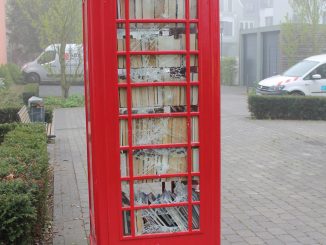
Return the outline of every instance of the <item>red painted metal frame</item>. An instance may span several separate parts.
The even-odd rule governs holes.
[[[194,245],[200,243],[210,245],[220,245],[220,122],[219,44],[218,0],[198,0],[198,19],[190,20],[189,15],[189,6],[190,0],[185,0],[187,10],[185,19],[171,19],[167,20],[157,19],[129,19],[129,1],[126,1],[126,19],[116,20],[116,0],[83,0],[84,22],[85,81],[88,165],[89,176],[91,231],[90,240],[91,244],[116,245],[122,244],[135,245],[168,245],[181,244]],[[130,207],[122,207],[121,198],[121,181],[128,181],[130,185],[130,200],[134,200],[133,181],[157,178],[186,177],[190,183],[195,176],[200,177],[201,201],[193,201],[190,193],[188,197],[188,202],[168,204],[135,206],[132,201]],[[170,234],[156,234],[135,236],[135,223],[131,222],[131,236],[122,236],[122,211],[131,211],[131,220],[134,220],[134,210],[176,206],[188,206],[188,219],[189,231]],[[186,50],[178,51],[130,51],[130,23],[184,23],[186,27]],[[186,56],[186,81],[182,82],[140,83],[132,83],[130,76],[130,55],[156,55],[158,54],[181,54]],[[147,86],[182,86],[186,88],[187,111],[183,113],[157,114],[144,114],[132,115],[132,109],[131,88]],[[161,118],[163,117],[187,117],[187,135],[189,140],[185,143],[173,144],[132,146],[132,120],[136,118]],[[188,148],[188,172],[180,174],[133,176],[133,150],[144,149],[176,148],[176,147]],[[116,52],[116,23],[124,23],[126,30],[126,51]],[[117,84],[117,55],[124,55],[126,58],[127,84]],[[119,122],[122,118],[128,120],[128,138],[129,146],[119,146]],[[128,115],[119,115],[118,88],[127,88]],[[198,23],[199,51],[190,51],[190,41],[189,36],[191,23]],[[193,53],[199,56],[199,81],[190,81],[190,57]],[[120,150],[128,150],[129,162],[129,177],[120,177]],[[191,86],[199,86],[199,112],[191,112],[190,101]],[[200,231],[192,230],[192,205],[200,205]],[[191,142],[191,119],[194,115],[199,118],[199,142]],[[193,147],[200,147],[200,172],[192,172],[192,161],[191,156]],[[192,190],[189,183],[188,193]]]

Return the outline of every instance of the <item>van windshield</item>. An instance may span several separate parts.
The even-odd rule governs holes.
[[[292,77],[300,77],[304,75],[319,63],[319,62],[316,61],[304,60],[289,68],[287,71],[285,71],[283,75],[285,76]]]

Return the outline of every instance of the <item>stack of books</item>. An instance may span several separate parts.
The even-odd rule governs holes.
[[[159,233],[165,233],[187,231],[188,229],[188,206],[177,206],[174,207],[150,209],[143,209],[135,212],[135,217],[136,235]],[[136,205],[141,205],[166,204],[186,202],[188,201],[188,191],[186,182],[175,181],[175,188],[171,191],[163,190],[162,194],[158,194],[139,192],[135,193],[135,201]],[[199,229],[199,210],[199,206],[192,206],[192,225],[193,229]],[[193,188],[192,192],[193,200],[198,202],[199,198],[199,194]],[[129,231],[130,229],[130,223],[124,221],[124,230]],[[124,220],[130,220],[130,217],[124,217]],[[123,197],[126,196],[123,192]]]

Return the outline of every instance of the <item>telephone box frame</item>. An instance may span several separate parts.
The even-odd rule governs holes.
[[[119,128],[119,102],[117,76],[117,45],[116,26],[117,22],[116,15],[116,0],[83,0],[85,76],[85,89],[87,144],[90,216],[90,244],[113,245],[125,244],[130,245],[166,245],[183,244],[194,245],[200,244],[215,245],[220,244],[220,213],[221,205],[220,156],[220,84],[219,79],[220,75],[219,24],[219,0],[198,0],[198,18],[199,52],[200,82],[199,87],[200,109],[199,116],[200,158],[201,197],[200,206],[200,230],[181,233],[174,233],[125,238],[121,237],[121,198],[121,186],[120,167],[118,163],[120,159]],[[185,0],[188,5],[190,0]],[[189,19],[184,22],[189,24]]]

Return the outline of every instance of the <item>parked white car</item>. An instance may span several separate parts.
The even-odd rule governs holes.
[[[322,96],[326,96],[326,55],[320,55],[307,58],[298,63],[289,69],[281,75],[274,76],[263,80],[259,82],[256,91],[257,94],[264,95],[279,95],[283,94],[302,95]]]
[[[51,82],[60,81],[61,69],[60,65],[59,56],[60,44],[54,44],[49,46],[34,60],[22,66],[22,72],[25,82],[30,83]],[[83,79],[83,46],[80,44],[67,44],[65,50],[65,58],[66,74],[69,76],[73,76],[78,79],[82,81]]]

